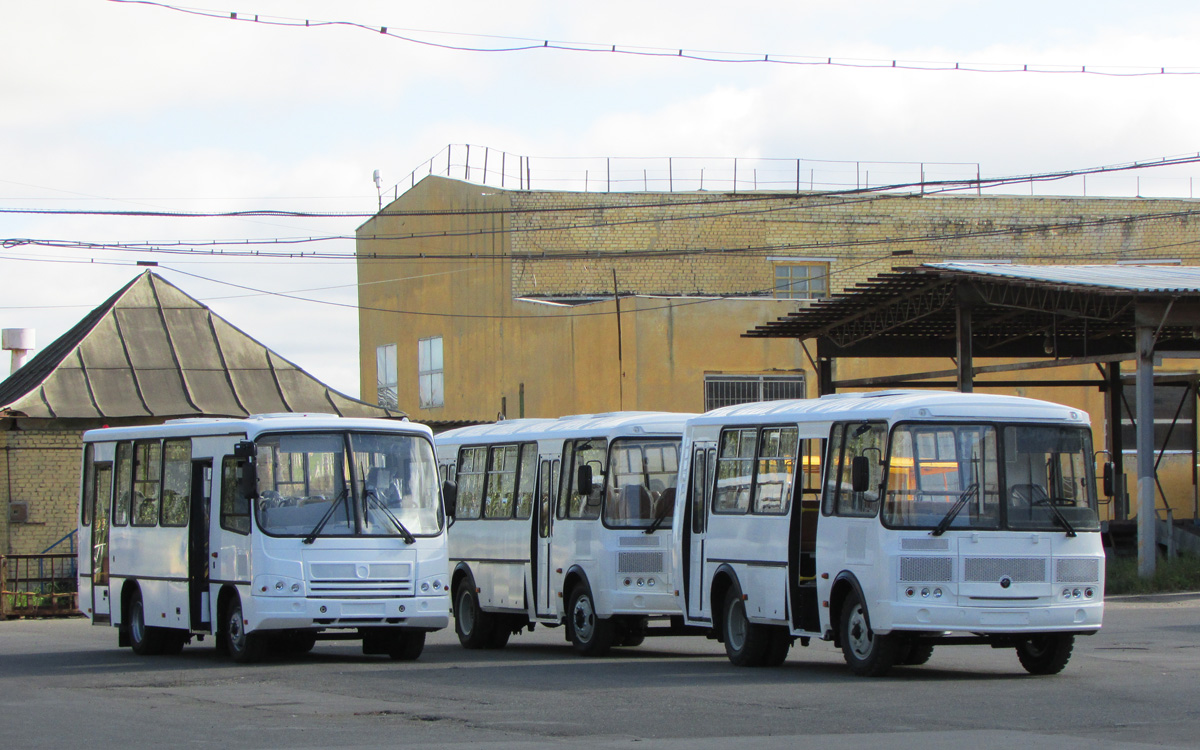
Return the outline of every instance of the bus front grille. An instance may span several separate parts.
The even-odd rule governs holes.
[[[964,561],[964,582],[994,582],[1006,577],[1016,583],[1047,583],[1047,559],[1039,557],[966,557]]]
[[[628,551],[623,551],[618,553],[618,573],[624,574],[629,573],[663,573],[664,554],[660,551],[640,551],[636,552]]]
[[[1099,564],[1099,558],[1066,558],[1056,560],[1055,569],[1055,582],[1060,583],[1098,583],[1100,579]]]
[[[954,558],[950,557],[900,557],[900,582],[949,582],[953,580]]]
[[[312,596],[324,598],[382,598],[414,596],[414,583],[412,577],[412,567],[410,563],[385,562],[356,563],[336,562],[311,562],[309,566],[309,591]]]

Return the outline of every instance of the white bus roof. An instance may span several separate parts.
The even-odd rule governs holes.
[[[641,434],[654,435],[681,435],[687,419],[695,414],[663,412],[613,412],[601,414],[571,415],[558,418],[531,418],[504,420],[496,423],[458,428],[440,433],[434,439],[440,443],[451,444],[503,442],[509,440],[566,439],[576,437],[617,437]]]
[[[253,439],[261,433],[287,431],[370,431],[402,432],[433,437],[429,426],[404,420],[341,417],[331,414],[304,413],[257,414],[242,418],[190,418],[169,420],[159,425],[102,428],[86,431],[83,436],[84,442],[102,442],[124,440],[198,436],[243,435],[248,439]]]
[[[1014,396],[943,391],[891,390],[861,393],[832,394],[815,399],[784,400],[733,405],[712,410],[689,420],[689,425],[744,424],[796,421],[886,420],[895,421],[906,419],[985,419],[1051,421],[1090,424],[1087,412],[1050,402]]]

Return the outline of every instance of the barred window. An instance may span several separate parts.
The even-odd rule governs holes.
[[[706,376],[704,385],[705,411],[724,406],[754,402],[804,398],[806,392],[804,374],[787,376],[734,376],[718,375]]]
[[[382,407],[394,410],[399,408],[398,401],[397,348],[395,343],[377,347],[377,404]]]

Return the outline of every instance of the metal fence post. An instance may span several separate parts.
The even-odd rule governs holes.
[[[4,556],[0,556],[0,619],[6,619],[8,610],[8,559]]]

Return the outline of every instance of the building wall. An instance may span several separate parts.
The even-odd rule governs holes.
[[[815,376],[799,341],[741,338],[741,332],[789,313],[804,301],[771,299],[777,262],[829,263],[829,291],[837,293],[884,272],[934,261],[963,260],[1093,264],[1179,259],[1190,264],[1200,260],[1200,223],[1189,215],[1196,203],[1182,200],[957,195],[824,196],[812,194],[631,193],[621,194],[505,191],[429,176],[358,229],[361,391],[367,401],[375,391],[376,346],[397,344],[399,406],[417,421],[486,421],[499,416],[546,416],[623,409],[702,410],[704,374],[804,373],[813,396]],[[417,397],[417,340],[430,336],[443,336],[445,404],[438,408],[420,408]],[[1098,388],[1017,388],[1028,395],[1077,406],[1092,414],[1097,448],[1105,446],[1104,400]],[[1192,514],[1191,456],[1165,456],[1160,471],[1170,504],[1178,514]],[[838,378],[953,368],[951,361],[839,361]],[[563,307],[518,300],[527,296],[608,298],[591,304]],[[1038,372],[1029,378],[1098,378],[1094,368]],[[620,375],[614,293],[645,295],[621,300]],[[1170,359],[1160,371],[1196,372],[1200,363]],[[743,296],[710,301],[654,299],[658,295]]]
[[[78,505],[82,442],[80,433],[67,431],[36,430],[0,432],[0,493],[4,497],[2,530],[6,554],[39,554],[77,528],[76,514]],[[9,505],[14,502],[25,502],[29,508],[26,523],[9,523]],[[67,552],[71,549],[64,544],[54,552]]]

